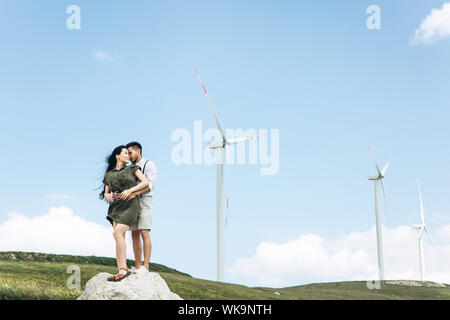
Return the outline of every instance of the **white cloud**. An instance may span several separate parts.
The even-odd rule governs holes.
[[[302,235],[298,239],[285,243],[263,242],[257,247],[255,254],[251,257],[239,258],[232,267],[226,269],[229,280],[250,285],[282,287],[291,286],[314,282],[350,281],[363,280],[373,280],[378,279],[376,232],[375,225],[365,232],[353,232],[335,239],[328,240],[314,234]],[[385,279],[419,279],[417,231],[408,226],[400,226],[390,230],[383,225],[383,239],[385,274]],[[438,229],[437,236],[438,243],[435,247],[426,238],[424,243],[426,280],[446,283],[450,283],[450,241],[449,237],[450,225]],[[447,245],[438,245],[445,241]]]
[[[436,234],[437,234],[439,238],[447,242],[450,242],[450,225],[446,225],[441,227],[436,230]]]
[[[445,3],[441,9],[432,9],[430,13],[421,24],[419,28],[415,31],[415,35],[410,42],[412,45],[423,44],[430,44],[436,41],[444,38],[450,35],[450,2]]]
[[[9,213],[9,218],[0,224],[0,251],[24,251],[63,254],[82,255],[93,255],[100,256],[115,257],[115,242],[112,235],[113,229],[107,221],[108,226],[102,225],[85,220],[78,216],[70,209],[63,206],[50,208],[49,212],[43,215],[35,217],[29,217],[16,213]],[[130,259],[132,255],[131,237],[127,234],[127,255]]]
[[[94,51],[93,53],[93,57],[95,60],[108,61],[112,61],[114,60],[107,52],[103,51]]]

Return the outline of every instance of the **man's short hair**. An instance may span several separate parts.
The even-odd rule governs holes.
[[[135,141],[133,142],[131,142],[126,145],[126,148],[130,148],[131,147],[136,149],[136,148],[140,150],[140,151],[142,155],[142,148],[141,144]]]

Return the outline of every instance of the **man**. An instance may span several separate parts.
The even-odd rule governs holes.
[[[135,265],[130,271],[137,273],[144,272],[148,272],[150,268],[150,259],[152,246],[150,236],[150,232],[152,225],[153,190],[154,191],[157,175],[157,170],[155,165],[152,161],[144,159],[142,156],[142,146],[137,142],[131,142],[126,145],[130,156],[131,163],[138,165],[149,182],[149,187],[140,191],[131,194],[127,199],[128,200],[138,196],[141,209],[139,219],[135,225],[131,227],[133,244],[133,249],[135,257]],[[142,266],[142,251],[144,254],[144,263]]]

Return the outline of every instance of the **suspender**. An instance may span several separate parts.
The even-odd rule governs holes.
[[[144,165],[142,172],[144,174],[145,173],[145,169],[147,164],[149,160],[147,160]]]
[[[145,169],[147,164],[149,160],[147,160],[144,165],[143,170],[142,168],[142,173],[145,174]],[[142,197],[143,195],[142,194],[137,197]],[[138,182],[138,179],[135,180]]]

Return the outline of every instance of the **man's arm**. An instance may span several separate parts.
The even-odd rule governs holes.
[[[132,199],[133,198],[138,195],[144,194],[150,192],[150,188],[149,187],[145,187],[147,188],[143,189],[133,192],[127,199],[127,201]],[[114,199],[119,199],[120,197],[120,193],[116,192],[115,191],[113,195]]]
[[[156,166],[153,161],[149,161],[146,171],[146,175],[148,182],[149,180],[149,185],[150,191],[152,191],[154,190],[157,178],[157,170]]]
[[[157,178],[157,170],[156,166],[153,161],[149,161],[146,168],[145,173],[145,175],[149,183],[149,186],[144,189],[139,190],[132,193],[127,199],[128,200],[132,199],[133,198],[138,195],[147,193],[154,190]],[[114,199],[120,199],[120,193],[115,192],[113,195]]]
[[[135,196],[143,194],[150,192],[150,188],[148,187],[144,188],[146,189],[142,189],[138,191],[133,192],[132,195]]]
[[[133,187],[125,190],[121,192],[120,197],[121,200],[127,200],[132,193],[136,191],[138,191],[144,189],[149,186],[149,182],[140,169],[136,169],[134,173],[136,177],[140,180],[140,183],[139,183]]]

